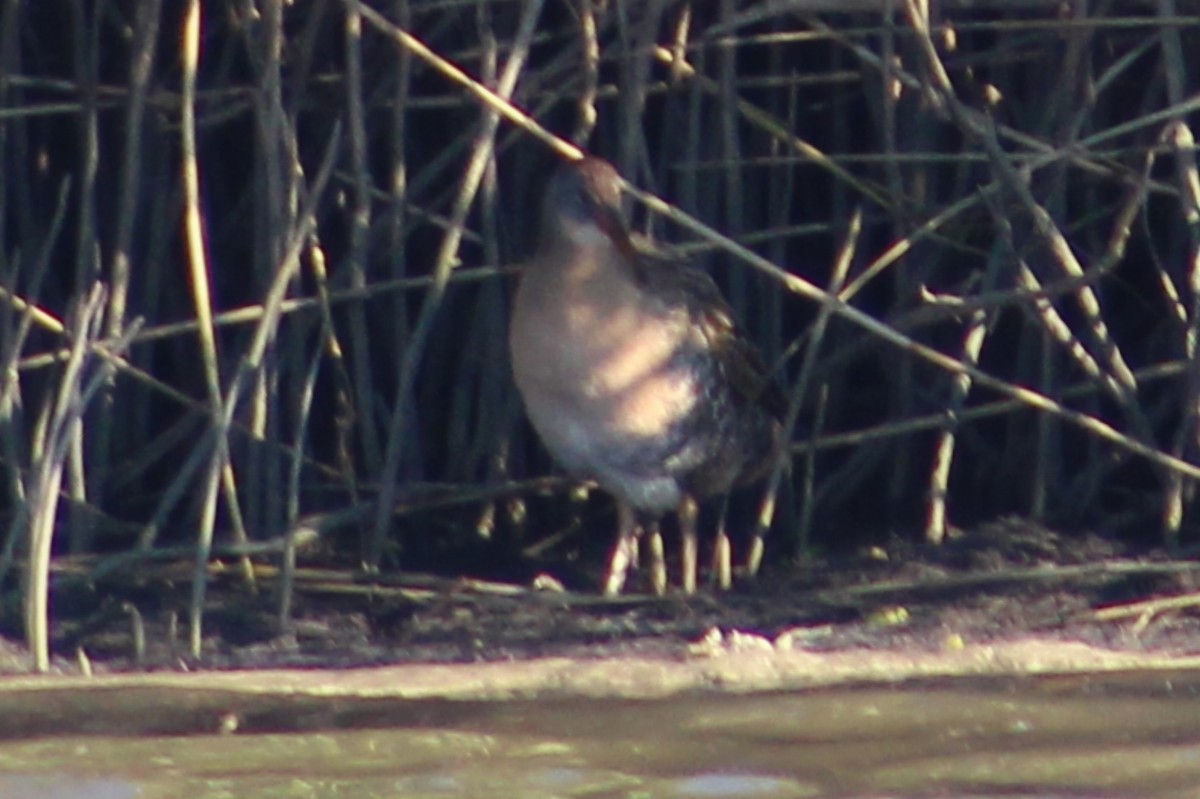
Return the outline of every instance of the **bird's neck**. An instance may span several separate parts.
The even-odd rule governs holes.
[[[560,285],[565,289],[577,288],[590,289],[604,284],[626,282],[632,278],[632,272],[626,258],[610,239],[598,237],[594,240],[582,241],[576,238],[559,236],[544,242],[539,255],[534,261],[533,271],[543,273],[542,277]]]

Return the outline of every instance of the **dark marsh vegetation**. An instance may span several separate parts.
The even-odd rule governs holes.
[[[348,593],[416,572],[522,580],[555,563],[601,563],[611,535],[611,508],[557,478],[521,416],[504,353],[512,269],[530,250],[544,175],[576,144],[612,160],[644,195],[633,214],[640,228],[683,249],[714,276],[787,387],[797,413],[793,464],[778,485],[768,556],[780,564],[815,549],[857,547],[892,535],[938,543],[951,531],[1007,516],[1174,549],[1195,545],[1200,446],[1200,182],[1193,129],[1200,116],[1200,6],[1187,0],[939,3],[864,1],[778,4],[567,0],[208,2],[10,0],[0,5],[0,468],[2,631],[28,640],[39,669],[48,667],[56,609],[121,597],[121,613],[169,604],[152,596],[171,587],[187,649],[200,653],[210,581],[239,585],[288,625],[302,581],[334,581]],[[757,494],[739,518],[753,526]]]

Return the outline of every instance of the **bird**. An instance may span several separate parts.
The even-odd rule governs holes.
[[[757,351],[735,323],[734,314],[711,277],[682,258],[631,233],[622,208],[623,181],[614,166],[599,157],[587,156],[561,165],[550,178],[543,197],[537,246],[523,268],[513,303],[508,340],[514,379],[531,424],[553,459],[572,476],[593,481],[617,500],[618,530],[604,582],[605,595],[621,594],[642,530],[649,530],[655,561],[652,580],[655,593],[664,593],[666,580],[657,521],[669,511],[677,512],[681,539],[682,591],[695,593],[699,502],[769,474],[784,449],[785,398]]]

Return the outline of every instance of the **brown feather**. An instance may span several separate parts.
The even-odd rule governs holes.
[[[679,304],[687,308],[692,322],[706,339],[709,350],[718,361],[732,388],[748,403],[760,405],[777,420],[782,422],[787,412],[787,401],[778,383],[772,379],[757,349],[745,336],[735,321],[733,311],[710,276],[670,251],[653,246],[643,240],[633,240],[630,245],[636,248],[637,257],[631,260],[635,265],[635,277],[646,290],[662,298],[664,303]]]

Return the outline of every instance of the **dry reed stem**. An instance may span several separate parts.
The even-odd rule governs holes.
[[[346,257],[352,287],[359,290],[366,286],[366,253],[367,235],[371,221],[371,182],[368,170],[365,115],[361,100],[363,87],[361,44],[362,24],[357,8],[351,5],[347,10],[344,28],[344,40],[346,48],[347,106],[347,124],[350,144],[352,200],[350,239]],[[364,314],[351,314],[350,325],[352,390],[361,402],[371,402],[376,395],[375,379],[370,367],[373,352]],[[378,474],[384,466],[384,454],[379,443],[383,439],[374,414],[367,413],[358,415],[356,423],[365,466],[371,474]],[[396,144],[402,150],[403,140]]]
[[[946,113],[964,133],[982,144],[1000,181],[1033,220],[1033,231],[1054,256],[1054,261],[1072,278],[1082,277],[1084,269],[1075,256],[1065,237],[1043,206],[1036,201],[1028,187],[1028,173],[1018,174],[999,145],[994,124],[960,102],[930,37],[928,27],[910,0],[909,21],[916,32],[926,59],[926,64],[936,83],[927,88],[928,94],[937,109]],[[1109,386],[1128,413],[1139,438],[1148,444],[1153,441],[1153,433],[1138,404],[1136,381],[1119,349],[1109,334],[1098,297],[1089,287],[1083,285],[1076,296],[1086,321],[1090,340],[1105,360],[1107,368],[1096,375]],[[1051,331],[1059,331],[1058,338],[1093,369],[1098,365],[1089,359],[1083,345],[1056,316],[1048,303],[1042,302],[1039,308]],[[1127,225],[1119,224],[1112,240],[1122,242],[1112,249],[1123,248]],[[1039,288],[1031,271],[1022,265],[1021,278],[1031,288]],[[1179,478],[1178,472],[1172,477],[1169,473],[1163,475],[1168,483]]]
[[[320,305],[321,315],[322,342],[330,359],[336,386],[336,469],[332,470],[334,478],[345,486],[347,497],[352,504],[358,502],[360,491],[358,472],[351,453],[352,429],[357,416],[354,402],[354,390],[333,319],[332,298],[328,289],[328,277],[324,251],[318,246],[313,246],[308,253]],[[295,480],[299,480],[301,459],[293,457],[291,462],[296,475]],[[304,465],[311,468],[319,463],[315,460]],[[287,306],[285,301],[281,306],[281,314],[286,313],[282,308]]]
[[[107,297],[103,287],[97,283],[81,306],[76,309],[72,332],[72,354],[63,370],[53,406],[34,448],[28,484],[25,489],[26,503],[20,507],[16,524],[27,527],[29,542],[29,558],[26,570],[24,598],[26,642],[31,652],[35,672],[46,672],[49,668],[49,573],[60,489],[67,458],[85,410],[98,391],[112,377],[112,368],[103,360],[92,375],[84,375],[84,365],[87,355],[98,346],[95,342],[102,334],[104,308]],[[119,350],[127,346],[129,335],[123,334],[121,338],[106,343],[105,348]],[[137,331],[135,322],[128,330]]]
[[[1197,357],[1197,347],[1200,340],[1200,233],[1200,185],[1195,154],[1195,138],[1181,116],[1176,122],[1169,124],[1162,138],[1172,148],[1184,217],[1187,221],[1190,240],[1188,264],[1186,269],[1188,302],[1186,307],[1174,296],[1176,308],[1185,322],[1184,351],[1190,365],[1181,398],[1182,419],[1171,443],[1171,453],[1177,456],[1189,454],[1194,458],[1198,450],[1197,441],[1200,437],[1200,361]],[[1182,103],[1186,95],[1187,62],[1178,30],[1163,30],[1162,44],[1168,100],[1175,104]],[[1177,548],[1184,519],[1185,493],[1194,497],[1195,485],[1186,486],[1178,474],[1170,474],[1164,489],[1162,522],[1165,541],[1169,547]],[[1156,9],[1161,18],[1175,17],[1174,0],[1158,0]],[[1169,275],[1162,271],[1162,284],[1174,290]]]
[[[198,448],[210,453],[209,469],[206,475],[197,540],[190,609],[189,650],[194,658],[200,656],[208,558],[211,552],[216,508],[216,496],[222,473],[228,465],[228,432],[232,425],[232,416],[249,381],[261,375],[264,354],[276,338],[284,294],[299,268],[299,253],[310,234],[313,223],[313,206],[321,194],[331,171],[341,132],[335,128],[320,168],[312,184],[304,206],[297,212],[295,225],[281,241],[278,265],[269,285],[264,302],[265,313],[259,321],[249,348],[239,362],[223,398],[218,384],[215,402],[210,398],[216,413],[215,422],[210,430],[210,447]],[[194,116],[189,116],[190,103],[185,102],[184,131],[185,181],[187,185],[189,214],[187,218],[193,259],[203,258],[203,241],[200,235],[197,183],[195,169]],[[184,33],[184,95],[194,103],[195,73],[200,19],[198,3],[193,2],[189,7]],[[212,330],[211,324],[205,325],[203,311],[200,316],[202,337]],[[214,375],[208,377],[211,392]]]
[[[218,418],[222,415],[220,380],[215,331],[212,325],[212,302],[208,282],[209,271],[200,198],[195,119],[196,83],[201,25],[201,8],[198,0],[190,0],[186,9],[182,33],[183,96],[181,125],[182,143],[182,168],[185,197],[184,227],[186,231],[188,275],[193,297],[210,411]],[[201,492],[200,518],[197,527],[192,596],[190,611],[189,650],[193,657],[200,657],[207,564],[212,542],[220,477],[227,463],[226,443],[223,436],[217,435],[211,449],[203,448],[209,460],[209,468]]]
[[[329,292],[324,296],[285,299],[280,306],[280,314],[287,315],[309,312],[326,313],[326,308],[426,288],[433,284],[434,277],[413,277],[379,281],[362,287]],[[144,327],[131,343],[137,345],[198,333],[203,323],[193,319]],[[65,331],[60,320],[0,285],[0,299],[7,299],[11,308],[22,313],[29,312],[32,321],[47,331],[61,334]],[[259,323],[267,312],[262,304],[254,304],[213,314],[211,326],[216,329]],[[65,362],[69,356],[69,349],[64,348],[21,358],[16,367],[22,372],[47,368]],[[509,274],[511,270],[492,267],[460,268],[449,278],[449,283],[471,283],[494,279]],[[117,365],[140,377],[157,390],[184,404],[191,403],[190,399],[124,360],[118,358]]]
[[[955,95],[954,89],[929,34],[927,19],[916,8],[914,0],[909,0],[909,18],[924,52],[930,72],[936,77],[936,86],[929,87],[931,99],[936,108],[948,110],[950,116],[965,134],[972,136],[982,143],[1003,187],[1016,197],[1035,221],[1034,228],[1054,254],[1057,262],[1071,278],[1081,279],[1085,272],[1075,257],[1065,237],[1042,206],[1032,197],[1025,174],[1018,175],[997,142],[993,124],[962,104]],[[1108,334],[1098,299],[1086,284],[1081,284],[1078,297],[1092,334],[1109,361],[1112,383],[1115,390],[1120,392],[1123,404],[1136,408],[1136,385],[1124,359]],[[1037,289],[1031,272],[1024,268],[1021,276],[1030,288]],[[1069,337],[1081,351],[1077,340]]]
[[[298,160],[293,119],[289,117],[282,95],[282,52],[284,45],[282,4],[272,3],[264,7],[259,18],[252,113],[261,157],[255,176],[256,210],[268,234],[259,245],[264,257],[254,260],[264,282],[273,279],[273,267],[282,262],[287,243],[286,236],[278,234],[295,230],[299,201],[299,176],[304,171]],[[245,404],[252,445],[246,457],[239,459],[226,440],[227,462],[222,471],[221,480],[229,526],[236,541],[247,541],[246,518],[258,529],[279,529],[285,522],[282,506],[285,489],[280,473],[278,459],[265,457],[266,449],[280,446],[278,428],[272,421],[280,417],[281,403],[291,394],[287,379],[304,357],[297,335],[281,336],[278,327],[270,333],[272,354],[251,377]],[[247,586],[255,592],[252,564],[246,558],[240,563]],[[234,464],[240,466],[235,477]],[[239,492],[239,483],[247,487]]]
[[[1030,173],[1064,159],[1080,169],[1108,176],[1125,177],[1121,172],[1114,173],[1109,165],[1095,161],[1087,154],[1095,151],[1098,145],[1112,138],[1133,132],[1138,128],[1169,120],[1161,114],[1150,114],[1126,124],[1102,130],[1080,141],[1072,149],[1056,148],[1004,125],[997,128],[1001,134],[1029,150],[1024,169]],[[910,252],[916,243],[977,205],[984,197],[1001,189],[999,184],[993,183],[978,192],[949,204],[941,211],[921,224],[907,236],[900,239],[880,255],[849,284],[843,293],[842,299],[848,301],[859,293],[865,285]],[[915,76],[881,63],[872,53],[848,40],[817,20],[808,20],[814,28],[836,38],[867,64],[874,66],[887,76],[893,74],[906,88],[921,91],[924,85]],[[1200,95],[1193,99],[1177,104],[1181,114],[1200,107]],[[1149,182],[1148,189],[1171,192],[1172,188],[1156,182]],[[1121,71],[1114,66],[1106,77],[1113,80]],[[1128,65],[1133,58],[1123,59],[1121,64]]]
[[[1191,240],[1186,271],[1188,304],[1184,311],[1187,324],[1184,333],[1184,354],[1189,365],[1181,399],[1182,419],[1171,444],[1171,454],[1181,457],[1187,454],[1195,457],[1200,436],[1200,359],[1196,350],[1200,344],[1200,232],[1200,174],[1197,169],[1195,154],[1195,139],[1182,119],[1163,133],[1175,149],[1175,162],[1184,212]],[[1180,475],[1171,474],[1164,491],[1163,508],[1163,528],[1167,546],[1177,547],[1184,514],[1185,486]],[[1163,285],[1170,285],[1169,276],[1163,273]],[[1187,486],[1187,494],[1194,494],[1195,486]],[[1180,55],[1176,46],[1175,55]]]
[[[403,355],[392,412],[378,503],[378,510],[364,564],[370,571],[378,568],[390,522],[390,511],[399,469],[399,462],[413,385],[436,314],[440,306],[461,240],[461,232],[485,171],[492,159],[495,136],[502,113],[496,105],[488,105],[454,206],[453,223],[444,236],[432,268],[434,280],[427,293]],[[506,106],[521,74],[542,4],[540,0],[525,5],[512,51],[498,82],[495,95]]]
[[[101,254],[98,242],[97,176],[100,158],[97,99],[99,47],[97,28],[87,29],[84,11],[77,7],[72,15],[76,50],[80,57],[76,61],[77,81],[83,100],[80,116],[84,120],[80,149],[83,153],[82,178],[79,197],[76,254],[76,285],[86,285],[99,275]],[[76,420],[69,431],[70,442],[67,459],[67,489],[71,502],[69,506],[67,542],[68,550],[74,552],[85,550],[91,546],[93,531],[88,517],[77,512],[98,489],[96,478],[107,471],[111,426],[107,418],[94,426],[93,437],[97,446],[89,452],[90,463],[85,464],[82,419]]]
[[[746,120],[762,130],[781,143],[786,145],[807,161],[817,164],[861,195],[886,208],[891,207],[891,202],[885,194],[843,168],[820,149],[795,135],[771,115],[747,101],[739,98],[733,104]],[[720,84],[698,73],[690,63],[675,61],[675,53],[665,47],[655,47],[654,54],[659,60],[690,80],[703,91],[720,95]]]
[[[793,385],[783,426],[786,441],[793,441],[800,412],[810,387],[817,359],[833,310],[830,306],[822,306],[816,319],[807,334],[807,343],[799,375]],[[757,574],[763,553],[762,541],[774,518],[776,497],[782,476],[789,464],[787,459],[780,459],[771,472],[759,512],[747,565],[750,575]],[[834,297],[841,290],[856,252],[862,219],[861,208],[856,210],[850,221],[846,239],[839,252],[831,275],[828,294]],[[798,532],[797,545],[801,551],[807,548],[812,508],[808,508]],[[813,465],[810,459],[806,471],[808,484],[812,482]]]
[[[570,137],[571,141],[582,149],[594,131],[598,118],[596,106],[599,83],[600,49],[597,32],[596,13],[596,0],[582,0],[579,17],[579,32],[581,48],[583,55],[583,82],[577,103],[579,110],[576,125]]]
[[[351,525],[373,526],[362,510],[384,463],[383,415],[393,402],[410,402],[400,473],[387,487],[410,498],[417,479],[442,481],[448,499],[379,504],[375,521],[457,500],[481,503],[461,537],[495,535],[493,502],[508,501],[498,532],[518,541],[522,494],[472,490],[522,468],[497,340],[506,309],[499,264],[517,255],[526,230],[509,193],[539,165],[531,150],[576,154],[559,132],[623,162],[635,182],[668,197],[811,283],[777,275],[770,282],[740,268],[718,275],[767,352],[821,349],[820,371],[785,360],[817,407],[814,437],[792,449],[828,468],[779,483],[815,494],[799,518],[842,526],[838,492],[876,489],[883,468],[899,490],[944,485],[949,456],[925,466],[956,402],[953,468],[971,497],[1018,463],[1035,486],[1027,507],[1057,523],[1077,507],[1103,508],[1105,526],[1147,507],[1127,454],[1141,444],[1175,464],[1194,461],[1197,383],[1180,355],[1194,347],[1196,254],[1187,191],[1194,145],[1168,131],[1158,148],[1138,143],[1200,107],[1187,55],[1197,24],[1163,0],[1150,17],[1060,18],[993,4],[985,15],[950,4],[915,11],[925,29],[922,43],[896,3],[871,3],[875,16],[796,20],[797,5],[624,7],[588,2],[576,17],[548,7],[535,34],[519,88],[507,102],[489,89],[512,47],[521,7],[386,4],[392,23],[365,5],[345,0],[262,10],[241,3],[205,33],[206,67],[191,99],[213,251],[211,315],[180,311],[177,157],[163,151],[186,104],[169,73],[174,59],[149,57],[177,34],[152,35],[154,9],[140,8],[119,48],[81,11],[72,18],[76,57],[58,74],[21,60],[15,41],[40,42],[33,17],[0,9],[0,130],[7,181],[0,189],[0,259],[18,265],[0,283],[4,378],[0,409],[15,430],[0,452],[12,508],[28,480],[26,445],[51,430],[58,375],[73,351],[60,319],[85,286],[35,289],[30,253],[43,241],[57,183],[65,173],[91,188],[65,202],[71,231],[51,257],[54,275],[101,268],[111,287],[106,331],[132,313],[149,319],[129,355],[92,349],[119,377],[71,437],[68,481],[59,494],[100,539],[138,526],[145,546],[197,487],[218,427],[237,472],[221,478],[226,497],[246,499],[246,524],[254,537],[302,529],[305,512],[345,500]],[[239,256],[262,286],[273,280],[303,225],[298,203],[313,144],[329,133],[331,111],[342,115],[349,138],[333,167],[339,198],[324,204],[303,246],[312,269],[277,306],[229,290],[229,224],[254,241]],[[1028,176],[1061,179],[1062,188],[1027,195],[1052,219],[1044,240],[1018,226],[1014,250],[1032,239],[1058,248],[1058,260],[1011,272],[995,290],[978,281],[998,230],[988,213],[1018,196]],[[960,103],[970,79],[948,89],[914,47],[931,44],[943,67],[1004,87],[994,130],[962,142],[943,133],[971,129],[912,101],[935,90]],[[181,369],[161,370],[204,334],[229,358],[268,336],[260,366],[224,379],[225,409]],[[461,211],[462,167],[480,150],[477,128],[428,133],[478,108],[504,116],[469,216]],[[470,323],[413,347],[413,290],[440,292],[461,284],[438,302]],[[999,318],[1003,334],[974,356],[932,356],[970,316]],[[832,301],[811,287],[829,285],[845,221],[857,205],[864,209],[859,258]],[[1168,536],[1188,531],[1191,483],[1171,472],[1159,500]],[[950,392],[931,391],[917,358],[876,355],[879,336],[951,371]],[[1005,418],[1027,453],[989,465],[978,447],[1016,446],[979,420]],[[283,558],[282,622],[295,589],[295,543],[277,539],[267,556]],[[410,397],[396,396],[398,354],[426,351]],[[1066,100],[1056,106],[1021,79],[1049,65]],[[816,302],[820,334],[798,338],[798,293]],[[429,273],[436,251],[458,236],[451,276]],[[236,140],[246,156],[230,169],[204,151]],[[1167,150],[1176,161],[1176,180],[1150,174],[1151,158]],[[1006,400],[984,403],[989,387],[972,369],[1011,385]],[[728,247],[703,244],[704,258],[747,261]],[[541,552],[562,540],[551,532],[519,546]],[[988,513],[950,495],[948,514]],[[785,492],[776,501],[778,529],[792,510]],[[1031,402],[1040,412],[1036,431],[1020,422]],[[1082,438],[1062,428],[1061,412],[1086,429]],[[1113,435],[1135,440],[1125,451],[1108,451]],[[919,531],[920,520],[903,516],[893,523]],[[230,173],[252,163],[252,181]],[[213,543],[212,553],[250,552]],[[25,168],[45,156],[48,172]]]
[[[949,492],[949,480],[955,448],[958,416],[962,410],[972,386],[972,379],[967,373],[960,373],[952,377],[945,413],[946,422],[939,434],[935,445],[927,498],[927,512],[924,535],[926,541],[933,544],[942,544],[947,532],[947,500]],[[963,363],[977,368],[984,340],[988,332],[988,313],[981,308],[970,314],[963,337],[960,357]],[[984,290],[989,289],[999,278],[1001,248],[996,246],[984,280]]]
[[[24,586],[25,634],[35,672],[43,673],[49,670],[49,572],[58,498],[69,441],[68,417],[79,393],[83,359],[89,339],[94,331],[103,295],[98,286],[87,304],[78,309],[78,318],[71,355],[63,371],[53,413],[35,446],[30,481],[25,492],[28,499],[22,515],[28,524],[29,553]]]
[[[794,457],[812,451],[848,447],[858,448],[878,440],[910,435],[919,432],[937,430],[945,424],[945,412],[941,410],[936,412],[899,421],[887,422],[858,430],[835,433],[815,437],[803,442],[794,442],[791,448]],[[1009,398],[981,404],[961,411],[957,416],[958,424],[1012,414],[1028,407],[1022,400]],[[1174,379],[1186,374],[1188,363],[1182,359],[1137,370],[1134,375],[1141,381],[1152,381]],[[1066,386],[1058,392],[1064,399],[1089,397],[1102,390],[1093,380]]]
[[[14,328],[8,314],[0,314],[0,330],[6,335],[0,336],[0,362],[3,366],[3,372],[0,376],[0,419],[12,427],[12,433],[0,436],[3,443],[5,459],[9,465],[9,496],[14,508],[8,532],[0,558],[0,582],[6,577],[11,567],[18,542],[24,537],[23,527],[29,496],[25,488],[22,472],[32,469],[32,456],[27,460],[20,448],[22,436],[18,433],[22,421],[20,384],[16,363],[33,323],[35,302],[25,303],[19,320]],[[27,280],[29,297],[38,297],[50,268],[50,256],[64,226],[71,182],[64,180],[60,185],[55,211],[46,240]],[[19,271],[15,269],[8,275],[12,282],[7,288],[10,293],[14,290]],[[29,447],[35,450],[40,446],[36,436],[30,436]],[[44,411],[51,406],[48,402],[42,406]]]
[[[249,381],[259,374],[264,362],[264,356],[278,334],[283,298],[300,267],[299,255],[315,224],[314,207],[320,199],[330,175],[341,137],[340,128],[335,128],[318,171],[313,180],[303,206],[298,212],[294,229],[288,232],[278,267],[267,290],[264,305],[266,312],[258,324],[249,347],[237,366],[221,403],[222,415],[211,430],[215,448],[225,449],[233,415]],[[208,559],[211,553],[212,540],[211,528],[206,536],[202,530],[199,539],[190,612],[190,650],[193,657],[199,657]],[[208,486],[215,492],[214,475],[210,470]],[[199,559],[202,550],[204,559]]]
[[[291,623],[297,548],[295,530],[301,511],[300,485],[302,458],[296,457],[291,460],[287,484],[286,531],[283,551],[279,595],[278,622],[281,633],[290,630]],[[313,350],[299,401],[298,416],[294,446],[297,453],[303,454],[316,381],[324,352],[323,346]],[[327,316],[322,325],[321,340],[325,341],[333,338]]]
[[[103,351],[98,354],[111,364],[119,375],[129,377],[133,382],[142,384],[151,391],[206,419],[211,417],[210,407],[202,401],[196,400],[151,374],[131,364],[127,357],[115,352]],[[65,363],[71,351],[59,349],[52,354],[32,357],[21,362],[19,369],[34,362],[33,368],[40,369],[57,364]],[[336,476],[337,472],[324,466],[318,461],[308,461],[306,465],[319,470],[325,470],[330,476]],[[235,423],[232,429],[249,436],[252,431],[242,423]],[[272,450],[296,458],[295,452],[289,447],[279,446]],[[126,468],[136,470],[138,460],[154,461],[153,457],[147,456],[129,463]],[[152,538],[143,544],[147,546],[152,542]],[[255,314],[256,319],[261,318],[261,314]],[[190,325],[194,331],[196,325]]]
[[[423,213],[422,209],[408,202],[410,171],[406,156],[406,146],[411,140],[408,112],[409,104],[415,100],[412,84],[414,69],[414,58],[409,50],[402,48],[397,52],[395,106],[390,118],[389,145],[389,161],[391,169],[387,185],[388,191],[386,205],[390,210],[388,232],[389,251],[393,253],[395,258],[392,274],[401,277],[407,276],[411,267],[405,247],[410,219]],[[406,339],[411,323],[406,297],[397,295],[391,302],[391,339],[399,348]],[[379,474],[383,463],[383,453],[380,444],[382,436],[367,442],[363,434],[364,465],[371,475]],[[394,18],[401,29],[407,30],[411,24],[411,9],[408,0],[395,0],[392,5]],[[354,460],[348,450],[338,453],[346,461],[348,470]],[[359,537],[361,548],[365,549],[366,533],[362,530]],[[376,427],[358,429],[375,431]],[[357,491],[351,495],[357,499]]]
[[[154,49],[158,34],[161,6],[156,3],[145,3],[138,6],[130,58],[129,100],[125,118],[127,134],[124,145],[121,180],[116,227],[116,240],[110,274],[110,295],[107,324],[108,336],[118,335],[124,325],[127,310],[131,269],[131,254],[134,231],[137,191],[142,172],[141,154],[143,122],[148,98],[147,94],[154,63]]]
[[[7,300],[8,307],[17,313],[28,314],[30,322],[50,332],[60,335],[65,334],[65,327],[60,319],[55,315],[45,310],[8,288],[0,288],[0,299]],[[69,350],[64,348],[57,361],[65,362],[69,356]],[[44,365],[51,365],[52,361],[47,361]]]
[[[357,0],[343,0],[344,4],[353,8],[372,24],[376,29],[390,37],[402,47],[419,57],[448,79],[469,91],[474,98],[508,121],[540,140],[564,157],[579,158],[582,152],[552,134],[507,99],[471,78],[468,74],[430,49],[418,38],[393,24],[377,12]]]

